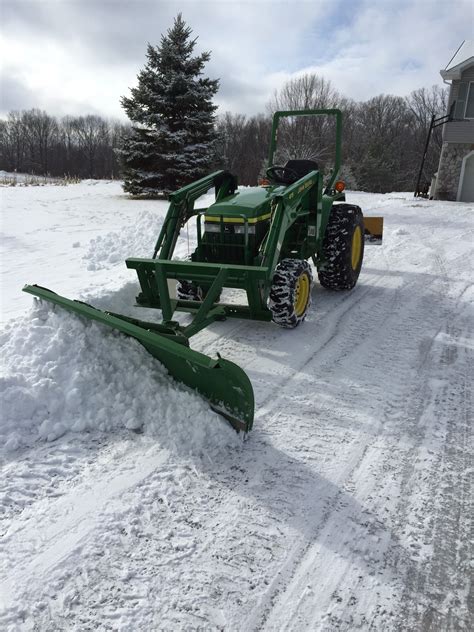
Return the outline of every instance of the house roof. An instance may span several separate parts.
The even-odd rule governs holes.
[[[474,64],[474,40],[465,40],[458,49],[448,64],[445,69],[439,71],[443,79],[460,79],[462,71]]]

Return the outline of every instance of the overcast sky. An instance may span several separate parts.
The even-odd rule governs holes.
[[[439,74],[464,39],[473,39],[474,5],[473,0],[294,0],[212,1],[184,0],[164,2],[157,0],[0,0],[1,57],[1,117],[13,109],[41,108],[55,115],[93,113],[124,119],[119,100],[136,82],[137,71],[145,64],[146,43],[158,44],[161,34],[171,26],[174,17],[179,11],[198,38],[197,51],[211,50],[212,56],[205,73],[212,78],[220,78],[220,88],[216,99],[220,110],[252,114],[264,111],[266,102],[285,81],[304,72],[315,72],[330,80],[342,94],[362,101],[383,92],[404,96],[414,89],[443,83]]]

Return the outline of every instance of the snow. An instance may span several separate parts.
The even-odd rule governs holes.
[[[145,211],[139,214],[132,224],[122,227],[120,232],[112,231],[104,235],[100,235],[90,241],[88,248],[83,258],[87,263],[87,270],[96,270],[107,269],[117,263],[123,264],[125,259],[130,256],[130,252],[136,253],[136,257],[150,257],[150,237],[158,234],[162,223],[162,218],[155,213]]]
[[[24,284],[35,282],[67,296],[82,297],[84,292],[99,295],[121,290],[126,282],[136,281],[136,273],[127,269],[123,260],[129,256],[151,256],[168,203],[164,201],[135,200],[133,204],[123,193],[119,182],[86,180],[81,183],[64,187],[29,187],[0,189],[2,216],[0,231],[0,279],[2,288],[0,317],[3,322],[24,312],[31,303],[31,297],[20,291]],[[184,256],[188,249],[186,234],[180,240],[179,247]]]
[[[136,341],[37,301],[20,291],[23,283],[36,283],[115,311],[157,320],[159,314],[133,307],[138,284],[122,259],[151,254],[167,205],[163,202],[130,200],[115,182],[85,182],[76,185],[2,188],[2,354],[0,444],[0,630],[148,630],[152,629],[261,630],[472,630],[469,594],[472,553],[470,534],[472,486],[472,405],[473,205],[415,199],[408,192],[383,195],[349,192],[347,197],[369,214],[385,216],[384,245],[367,248],[359,285],[350,293],[329,293],[315,283],[309,319],[294,331],[281,330],[273,324],[232,320],[216,323],[192,339],[192,347],[214,357],[219,353],[243,367],[254,385],[257,409],[254,429],[245,443],[197,395],[174,383]],[[185,256],[195,237],[193,231],[179,240],[178,256]]]
[[[208,449],[212,443],[219,445],[218,438],[230,440],[235,436],[197,395],[188,390],[177,388],[175,382],[168,377],[164,368],[147,353],[137,341],[127,339],[106,327],[78,318],[73,318],[50,305],[35,301],[35,305],[28,316],[7,325],[0,339],[3,357],[7,358],[5,375],[0,379],[0,400],[2,404],[2,423],[0,427],[0,444],[6,452],[33,445],[36,440],[52,441],[67,432],[80,432],[95,430],[109,432],[122,428],[141,431],[155,437],[164,445],[170,444],[198,451],[204,446]]]

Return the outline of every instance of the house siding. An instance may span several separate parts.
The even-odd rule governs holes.
[[[459,120],[448,122],[445,126],[443,132],[443,141],[449,143],[474,143],[474,119],[467,119],[465,120]],[[457,99],[461,82],[474,82],[474,65],[466,69],[462,74],[460,80],[453,80],[450,91],[448,103],[448,113],[453,102]]]
[[[458,96],[459,86],[461,82],[465,82],[474,81],[474,65],[466,69],[465,69],[461,75],[461,79],[452,81],[448,102],[448,112],[453,102]]]
[[[464,121],[453,121],[446,124],[443,139],[444,142],[455,143],[474,143],[474,120],[468,120]]]

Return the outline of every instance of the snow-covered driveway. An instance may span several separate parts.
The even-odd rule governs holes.
[[[306,322],[294,331],[284,331],[271,324],[230,321],[215,324],[192,340],[193,347],[210,355],[220,354],[244,367],[254,385],[257,412],[253,431],[244,443],[199,398],[173,385],[137,343],[43,306],[24,313],[32,299],[19,293],[22,283],[33,282],[131,314],[135,281],[121,259],[151,252],[166,205],[158,202],[134,202],[121,195],[118,183],[82,184],[61,188],[2,190],[3,314],[19,318],[6,324],[3,334],[2,418],[0,432],[4,445],[0,489],[0,628],[7,630],[314,630],[318,631],[387,630],[470,630],[473,624],[473,598],[468,586],[473,567],[471,543],[472,509],[473,254],[474,212],[473,205],[415,200],[408,194],[348,194],[368,214],[384,214],[386,225],[384,246],[368,248],[359,284],[352,293],[330,293],[314,285],[312,311]],[[32,231],[25,244],[25,225]]]

